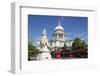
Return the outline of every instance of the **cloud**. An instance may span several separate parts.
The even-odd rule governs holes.
[[[70,35],[73,33],[69,32],[65,34]]]
[[[77,37],[79,37],[81,38],[85,36],[85,33],[83,33],[75,35],[75,39]]]
[[[75,35],[74,39],[75,38],[78,37],[82,39],[83,40],[87,41],[88,36],[87,35],[86,33],[80,33],[82,34]]]
[[[69,40],[73,39],[72,38],[72,33],[70,32],[66,32],[68,33],[64,33],[66,34],[66,38]]]
[[[68,41],[69,40],[73,40],[77,37],[81,38],[83,41],[84,39],[86,42],[88,37],[86,33],[81,33],[79,34],[68,32],[66,33],[65,34],[65,35]]]

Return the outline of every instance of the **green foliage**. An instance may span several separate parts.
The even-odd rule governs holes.
[[[37,56],[37,55],[39,51],[38,49],[35,49],[37,48],[33,45],[32,41],[28,41],[28,56],[29,58],[35,56],[33,57]]]
[[[64,44],[64,47],[66,50],[67,46],[66,41]]]
[[[83,49],[87,49],[88,46],[87,45],[84,40],[83,40],[81,44],[81,48]]]
[[[72,49],[86,49],[87,47],[87,45],[84,40],[81,40],[78,36],[74,41],[72,45]]]

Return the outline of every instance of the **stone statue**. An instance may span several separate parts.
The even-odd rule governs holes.
[[[39,49],[40,53],[39,53],[37,58],[39,59],[37,60],[44,60],[51,59],[51,56],[50,51],[47,47],[48,45],[48,41],[46,33],[46,30],[44,28],[42,35],[42,37],[40,39],[40,51]]]

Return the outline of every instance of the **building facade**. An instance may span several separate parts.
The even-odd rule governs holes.
[[[52,40],[51,38],[50,43],[51,48],[60,48],[64,46],[64,42],[65,44],[67,40],[66,41],[66,37],[65,34],[64,29],[61,25],[60,21],[59,21],[57,26],[55,27],[54,32],[52,36]]]
[[[52,52],[54,49],[58,49],[64,47],[65,44],[67,47],[71,47],[73,42],[73,40],[67,40],[67,37],[64,31],[63,25],[62,27],[60,20],[57,25],[54,29],[54,31],[52,35],[52,39],[48,40],[48,43],[49,49],[50,47]],[[37,48],[40,49],[40,41],[39,39],[36,43]],[[45,35],[45,32],[44,33]],[[42,33],[42,35],[43,35],[43,34]],[[47,35],[46,34],[46,36],[47,36]]]

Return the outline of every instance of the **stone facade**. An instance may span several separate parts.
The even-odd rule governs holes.
[[[42,33],[43,37],[41,37],[41,39],[37,41],[37,44],[36,45],[39,50],[40,48],[40,42],[41,40],[44,41],[42,40],[44,36],[44,40],[46,37],[46,41],[48,41],[47,45],[49,46],[51,50],[49,51],[53,51],[56,47],[57,50],[57,48],[61,48],[64,47],[64,43],[65,45],[66,43],[67,47],[71,47],[73,42],[73,40],[67,40],[67,37],[64,31],[64,29],[61,24],[60,21],[59,21],[57,25],[54,29],[54,31],[52,35],[52,39],[48,40],[47,37],[46,33],[46,29],[44,29],[43,34]]]

